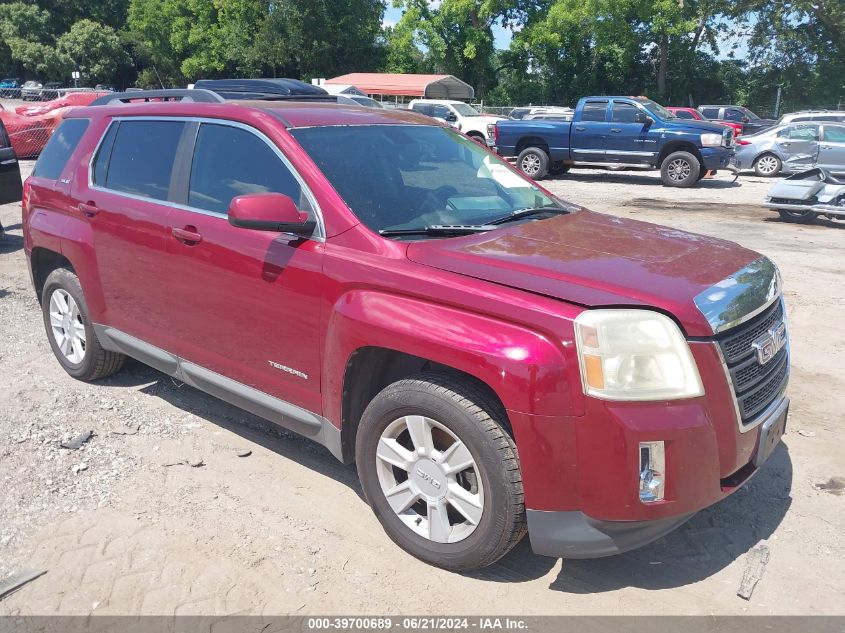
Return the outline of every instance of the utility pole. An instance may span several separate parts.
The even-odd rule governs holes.
[[[782,92],[782,88],[783,84],[778,84],[778,88],[777,92],[774,117],[775,119],[779,118],[779,113],[780,109]]]

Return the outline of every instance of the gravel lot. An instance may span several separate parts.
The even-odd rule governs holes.
[[[49,572],[0,602],[0,614],[236,614],[414,613],[437,614],[845,614],[845,495],[845,431],[842,424],[845,407],[845,330],[840,326],[845,306],[841,260],[844,223],[807,226],[783,224],[759,205],[771,182],[747,176],[735,184],[721,175],[690,191],[662,188],[656,174],[578,171],[545,183],[563,197],[601,211],[735,240],[776,260],[785,277],[793,356],[791,423],[784,443],[747,487],[652,546],[621,556],[593,561],[563,561],[533,556],[526,540],[501,562],[479,573],[457,575],[431,568],[403,553],[388,540],[362,498],[353,467],[340,466],[326,450],[293,434],[273,431],[258,419],[133,361],[121,373],[94,385],[68,378],[52,356],[25,266],[18,205],[0,206],[0,219],[9,233],[0,246],[0,483],[4,490],[0,513],[0,578],[23,568],[44,568]],[[771,550],[767,568],[750,601],[735,596],[751,549],[762,543]],[[59,443],[90,429],[96,434],[78,451],[59,448]],[[200,459],[203,466],[166,465]]]

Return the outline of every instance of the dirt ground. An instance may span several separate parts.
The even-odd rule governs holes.
[[[133,361],[120,374],[95,384],[78,383],[63,372],[51,354],[26,269],[22,248],[19,206],[0,206],[0,219],[9,232],[0,250],[0,578],[24,568],[44,568],[47,573],[0,602],[0,614],[491,614],[845,614],[845,498],[842,487],[844,473],[845,343],[842,253],[845,224],[787,225],[759,205],[771,182],[745,176],[736,183],[721,175],[690,191],[662,188],[656,174],[578,171],[545,183],[562,197],[598,210],[734,240],[774,258],[784,274],[792,344],[791,417],[785,442],[747,487],[652,545],[622,556],[590,561],[563,561],[532,555],[527,539],[502,561],[478,573],[459,575],[429,567],[402,552],[386,537],[361,496],[354,468],[340,465],[326,450],[293,434],[274,431],[258,419]],[[749,602],[736,596],[750,549],[762,543],[770,549],[769,563]],[[92,429],[96,435],[77,452],[59,448],[58,442]],[[201,458],[201,467],[167,464]]]

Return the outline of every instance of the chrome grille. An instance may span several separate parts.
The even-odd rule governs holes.
[[[789,345],[782,348],[770,361],[763,365],[759,363],[753,342],[784,320],[784,306],[781,298],[758,316],[717,336],[716,340],[720,348],[728,369],[741,420],[743,426],[753,425],[756,416],[764,410],[785,389],[789,375]]]

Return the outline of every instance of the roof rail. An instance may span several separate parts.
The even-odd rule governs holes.
[[[224,103],[224,99],[214,92],[203,89],[164,89],[162,90],[140,90],[106,95],[95,100],[89,106],[95,106],[125,104],[141,100],[146,103],[152,100],[169,101],[179,100],[186,102]]]

